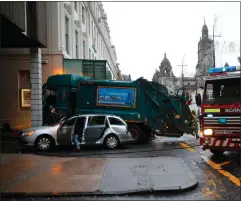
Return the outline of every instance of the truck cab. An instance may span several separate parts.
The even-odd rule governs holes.
[[[240,151],[240,137],[241,133],[240,118],[241,111],[240,106],[241,106],[240,101],[241,100],[240,93],[240,66],[236,66],[232,67],[214,68],[209,69],[209,76],[205,78],[206,80],[205,82],[203,98],[199,95],[196,101],[197,105],[201,107],[201,131],[202,137],[200,138],[200,142],[204,150],[208,149],[214,154],[222,154],[226,151]]]
[[[49,77],[47,81],[43,86],[43,118],[44,124],[49,124],[47,123],[47,119],[49,116],[49,111],[50,107],[54,107],[57,113],[62,113],[61,117],[64,115],[69,115],[73,113],[74,113],[76,105],[76,92],[79,79],[80,80],[86,80],[90,79],[89,77],[73,74],[63,74],[61,75],[54,75]]]

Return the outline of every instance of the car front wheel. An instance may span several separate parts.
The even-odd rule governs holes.
[[[52,139],[50,137],[46,136],[41,136],[39,137],[38,137],[35,143],[35,148],[36,148],[40,151],[46,151],[50,150],[54,147],[54,143]]]
[[[104,145],[109,149],[116,149],[119,145],[119,138],[118,140],[117,136],[113,135],[108,135],[105,140]]]

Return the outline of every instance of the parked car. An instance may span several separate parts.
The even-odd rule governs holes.
[[[55,125],[51,126],[43,126],[35,127],[24,130],[21,135],[21,143],[27,146],[34,146],[39,150],[46,151],[51,149],[55,146],[62,145],[73,145],[73,134],[77,132],[80,134],[80,145],[85,145],[94,144],[105,145],[109,149],[115,149],[121,144],[129,143],[133,141],[127,125],[125,121],[119,117],[114,115],[96,114],[86,114],[82,115],[74,115],[61,119],[59,123]]]

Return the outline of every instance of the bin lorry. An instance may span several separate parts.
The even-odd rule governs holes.
[[[241,116],[240,91],[240,85],[241,81],[240,74],[240,66],[233,66],[229,67],[210,68],[208,72],[209,76],[205,77],[205,81],[204,92],[203,97],[200,93],[196,97],[196,102],[199,107],[201,107],[200,126],[200,131],[201,135],[200,142],[204,150],[209,150],[215,155],[220,155],[227,151],[236,151],[240,152],[241,123],[240,114]]]
[[[119,116],[126,121],[133,138],[137,142],[147,142],[149,138],[154,134],[161,136],[179,137],[186,133],[193,133],[190,124],[192,117],[191,112],[188,105],[186,104],[185,89],[181,96],[177,95],[169,95],[166,86],[154,82],[150,82],[142,78],[132,81],[97,80],[94,80],[84,76],[69,74],[64,75],[56,75],[49,77],[45,85],[44,106],[46,109],[51,105],[55,106],[56,111],[63,113],[64,116],[75,113],[80,114],[95,114],[97,113],[112,114]],[[49,115],[43,111],[44,117]]]

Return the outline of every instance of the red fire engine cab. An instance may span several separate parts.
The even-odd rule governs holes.
[[[205,82],[203,98],[200,94],[196,96],[196,102],[199,107],[201,107],[200,128],[201,137],[200,139],[200,143],[203,147],[203,150],[209,149],[213,154],[218,155],[222,154],[226,151],[237,151],[240,153],[241,124],[241,103],[240,86],[241,82],[240,71],[240,66],[231,66],[233,67],[212,68],[208,70],[209,76],[205,77]]]

